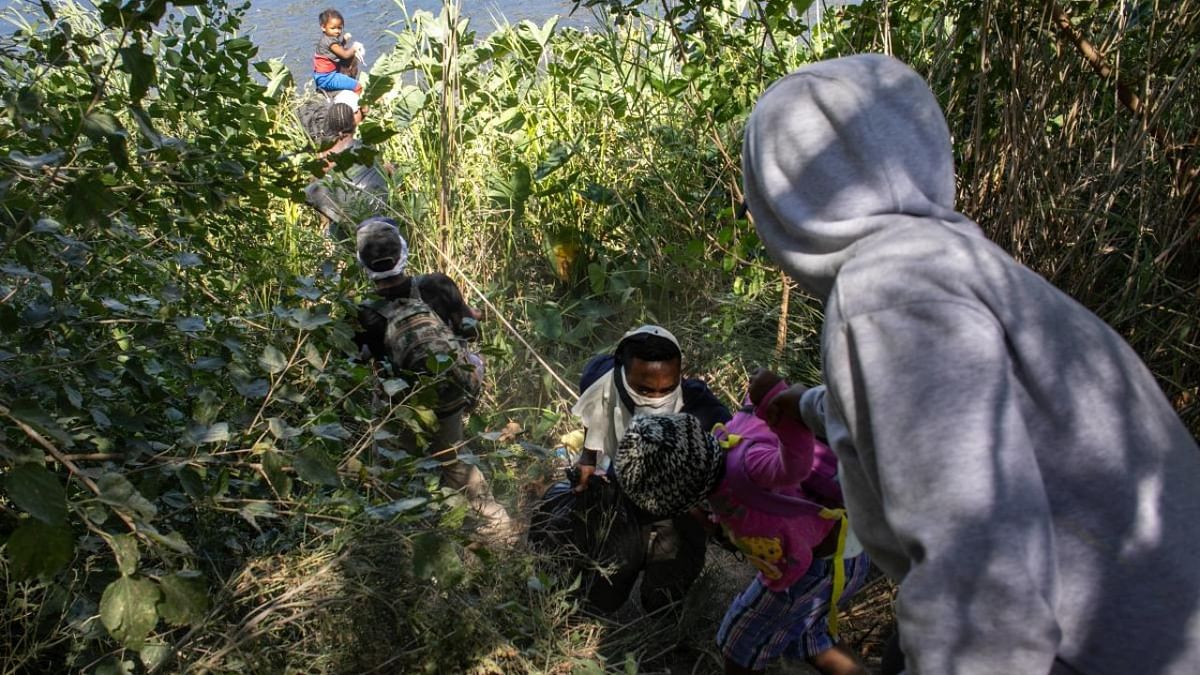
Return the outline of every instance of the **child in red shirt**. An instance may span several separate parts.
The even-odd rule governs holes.
[[[343,33],[344,19],[339,11],[331,8],[320,12],[319,19],[323,36],[317,42],[313,59],[313,72],[315,84],[319,89],[327,91],[351,90],[357,93],[362,93],[362,86],[357,80],[357,58],[362,49],[361,43],[346,44],[350,37],[349,33]]]

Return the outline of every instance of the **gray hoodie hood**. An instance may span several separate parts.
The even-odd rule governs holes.
[[[761,239],[777,263],[808,292],[825,301],[840,267],[853,256],[859,243],[883,230],[906,226],[942,226],[982,237],[977,225],[954,210],[955,179],[949,133],[938,103],[922,78],[898,60],[883,55],[859,55],[807,65],[775,83],[761,97],[748,121],[743,150],[744,187],[748,207]]]

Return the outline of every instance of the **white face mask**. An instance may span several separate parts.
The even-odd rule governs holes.
[[[633,391],[628,386],[624,387],[631,400],[635,405],[634,415],[658,415],[676,413],[681,409],[681,385],[677,385],[675,389],[665,396],[653,398],[640,395]],[[622,382],[627,382],[622,367]]]

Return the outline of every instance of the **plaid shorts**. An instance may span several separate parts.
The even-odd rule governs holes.
[[[806,659],[833,647],[835,642],[828,630],[827,617],[833,582],[833,561],[826,559],[815,559],[808,572],[785,591],[773,591],[765,587],[756,576],[747,589],[737,596],[726,613],[717,635],[717,644],[725,657],[743,667],[754,670],[764,670],[771,661],[781,656],[792,658]],[[838,606],[844,608],[865,583],[871,563],[865,553],[845,560],[847,581]]]

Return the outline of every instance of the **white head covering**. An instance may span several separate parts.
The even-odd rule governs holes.
[[[408,251],[407,244],[393,220],[381,217],[372,217],[358,224],[356,235],[357,259],[367,272],[369,279],[376,280],[386,279],[402,274],[407,265]]]
[[[358,112],[360,108],[359,105],[360,96],[351,90],[340,90],[333,98],[333,103],[342,103],[348,105],[354,112]]]
[[[599,378],[581,394],[580,398],[572,410],[572,414],[580,418],[585,428],[584,448],[601,452],[603,456],[598,458],[597,465],[600,469],[606,468],[616,453],[619,443],[634,415],[655,415],[674,414],[680,412],[683,406],[682,390],[680,384],[668,395],[658,398],[645,397],[625,388],[626,393],[636,406],[632,412],[626,409],[622,402],[615,373],[621,371],[621,382],[625,381],[623,366],[617,365]],[[673,334],[660,326],[645,325],[626,332],[617,346],[633,335],[648,334],[668,340],[678,348],[680,344]]]

